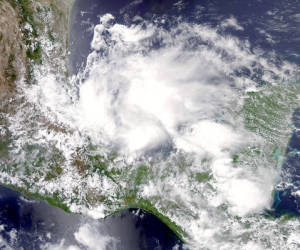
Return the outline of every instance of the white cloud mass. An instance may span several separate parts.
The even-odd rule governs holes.
[[[271,204],[272,192],[278,173],[274,168],[264,166],[265,162],[257,168],[248,163],[241,166],[233,164],[232,155],[248,145],[263,145],[263,139],[245,128],[240,113],[247,91],[257,91],[260,81],[272,85],[292,77],[295,66],[288,63],[276,64],[273,54],[262,56],[260,49],[253,50],[248,42],[222,33],[227,25],[242,30],[234,18],[228,19],[225,24],[212,28],[204,25],[181,22],[176,22],[167,29],[163,28],[164,20],[159,18],[155,24],[141,20],[139,24],[128,26],[115,23],[113,15],[105,14],[94,28],[94,37],[91,43],[92,53],[88,56],[86,69],[78,75],[75,82],[63,83],[51,74],[41,76],[36,84],[23,90],[28,100],[37,105],[50,121],[57,121],[70,129],[71,133],[58,133],[40,130],[34,134],[34,140],[53,145],[63,152],[68,164],[59,182],[46,185],[45,189],[53,190],[57,185],[64,190],[64,195],[72,197],[72,192],[80,185],[97,188],[107,196],[116,196],[113,181],[108,178],[104,179],[98,175],[89,176],[86,180],[74,174],[74,167],[70,166],[75,152],[88,143],[94,145],[106,152],[117,152],[120,160],[125,166],[128,162],[134,167],[144,160],[147,164],[153,159],[162,159],[154,163],[152,179],[138,187],[138,195],[145,198],[160,197],[155,205],[159,210],[161,201],[177,204],[166,215],[186,231],[195,245],[215,249],[240,249],[240,242],[244,239],[242,235],[244,229],[233,221],[233,216],[246,216],[261,212]],[[90,226],[85,225],[74,235],[78,242],[90,249],[111,241],[109,237],[94,239]],[[196,173],[208,172],[211,178],[208,184],[193,180]],[[15,133],[22,130],[15,125],[23,114],[23,110],[14,117],[11,129]],[[183,153],[187,162],[192,161],[181,168],[174,168]],[[104,217],[105,205],[97,207],[97,213],[87,213]],[[250,241],[243,249],[259,249],[260,245]],[[237,238],[241,241],[231,241],[228,235]],[[225,204],[226,208],[221,215],[220,207]],[[77,210],[77,204],[71,204],[71,209]],[[127,187],[127,180],[119,186]],[[21,148],[25,137],[22,134]]]

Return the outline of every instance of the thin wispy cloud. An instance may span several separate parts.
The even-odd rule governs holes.
[[[271,206],[272,193],[279,172],[262,160],[256,168],[249,164],[233,164],[233,155],[253,146],[264,146],[264,139],[246,129],[241,111],[247,92],[259,91],[262,84],[276,85],[294,77],[295,66],[286,62],[278,62],[273,54],[263,54],[259,48],[253,49],[248,41],[224,34],[224,29],[229,27],[239,30],[243,29],[233,16],[216,28],[203,25],[176,21],[166,30],[164,18],[157,19],[156,24],[140,20],[140,24],[129,26],[116,23],[112,14],[105,14],[94,28],[94,37],[91,43],[92,53],[87,56],[87,68],[69,82],[63,82],[50,72],[39,77],[36,85],[23,87],[24,96],[35,109],[53,123],[62,124],[67,131],[54,131],[42,126],[34,131],[24,126],[26,119],[34,120],[35,114],[30,108],[19,110],[11,120],[10,129],[16,138],[14,151],[19,164],[27,158],[25,154],[18,154],[26,144],[37,143],[59,150],[65,159],[61,176],[45,185],[38,180],[45,192],[63,191],[66,200],[72,200],[74,190],[81,189],[77,195],[81,201],[85,199],[88,189],[96,189],[107,197],[115,197],[120,187],[129,189],[130,178],[117,182],[96,173],[85,177],[80,176],[73,166],[74,157],[78,152],[94,147],[94,153],[103,154],[116,153],[118,157],[112,164],[119,168],[131,166],[133,171],[142,164],[155,163],[147,180],[138,187],[137,196],[155,201],[156,208],[186,231],[193,246],[212,247],[216,249],[239,249],[245,230],[234,218],[246,217],[257,226],[266,223],[266,219],[257,220],[252,216]],[[100,244],[107,244],[111,239],[106,237],[95,240],[89,226],[84,226],[75,235],[76,241],[90,249]],[[95,217],[105,217],[106,204],[95,205],[94,210],[78,204],[70,204],[71,211],[80,211]],[[260,245],[249,240],[244,249],[259,249]],[[276,234],[276,227],[269,232],[262,232]],[[260,237],[252,232],[255,239]],[[225,230],[232,227],[231,232]]]

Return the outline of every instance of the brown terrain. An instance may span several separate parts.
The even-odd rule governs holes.
[[[20,15],[18,10],[11,5],[10,1],[0,0],[0,109],[4,112],[7,107],[7,103],[9,99],[14,96],[16,89],[15,81],[21,78],[24,72],[26,57],[26,53],[20,28]]]
[[[10,139],[9,136],[7,115],[13,115],[18,108],[22,107],[31,106],[18,93],[18,84],[20,79],[29,84],[35,79],[31,72],[33,66],[45,63],[53,68],[53,71],[67,75],[66,68],[63,64],[67,55],[68,27],[69,13],[72,5],[69,0],[0,0],[0,156],[8,155],[7,152]],[[57,132],[68,133],[64,127],[59,124],[52,123],[40,115],[41,123],[46,128]],[[54,50],[45,52],[40,44],[40,38],[45,38],[51,42],[59,44]],[[50,12],[50,19],[48,20],[43,17]]]
[[[0,0],[0,113],[7,102],[16,92],[16,81],[27,76],[30,64],[37,63],[36,57],[41,57],[42,52],[35,50],[31,53],[28,53],[28,47],[30,47],[32,41],[38,40],[38,37],[44,33],[48,36],[49,40],[53,39],[53,42],[59,42],[61,46],[60,50],[53,51],[53,55],[46,55],[55,60],[58,57],[65,59],[67,54],[68,26],[68,18],[71,5],[68,0],[38,0],[34,1],[30,0]],[[52,17],[52,23],[47,23],[39,17],[39,11],[40,7],[51,9]],[[24,26],[27,22],[36,29],[30,34],[24,31]]]

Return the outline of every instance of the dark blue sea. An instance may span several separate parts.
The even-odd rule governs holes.
[[[136,209],[128,209],[102,220],[97,220],[76,214],[69,214],[58,208],[51,206],[46,202],[22,196],[20,193],[5,187],[0,187],[0,249],[9,249],[7,244],[14,249],[68,249],[72,246],[76,249],[94,249],[128,249],[132,250],[137,249],[171,249],[176,246],[181,250],[181,242],[173,232],[155,216],[149,213]]]
[[[268,53],[275,51],[278,56],[276,64],[286,60],[300,65],[300,17],[299,13],[300,5],[300,0],[246,0],[242,1],[234,0],[192,0],[188,1],[152,0],[137,1],[125,0],[121,1],[101,0],[76,0],[73,7],[71,16],[69,42],[70,46],[69,67],[70,74],[76,74],[85,67],[86,57],[91,52],[90,43],[93,37],[93,30],[90,28],[99,23],[99,16],[106,13],[112,13],[116,18],[116,22],[130,24],[135,21],[133,17],[137,15],[150,20],[157,15],[165,15],[169,18],[181,15],[183,19],[190,22],[203,23],[214,27],[218,25],[225,19],[233,16],[243,28],[242,30],[226,29],[225,33],[236,36],[240,39],[249,41],[253,49],[258,46]],[[171,249],[175,247],[182,248],[182,244],[178,238],[169,228],[153,215],[143,211],[134,209],[128,209],[102,220],[94,220],[81,215],[69,214],[42,201],[25,197],[17,192],[5,187],[0,187],[0,249],[8,249],[7,242],[12,249],[46,249],[51,246],[64,250],[64,246],[73,246],[79,249],[85,249],[76,236],[80,232],[91,237],[97,235],[99,250],[103,242],[113,239],[108,249]],[[273,210],[267,212],[274,216],[280,216],[284,214],[300,216],[300,197],[294,194],[300,187],[300,108],[293,115],[294,130],[286,152],[286,159],[282,168],[282,177],[289,184],[277,191],[274,196]],[[180,12],[170,8],[176,2],[182,2],[183,6]],[[195,5],[201,3],[202,9],[196,13]],[[266,38],[267,33],[273,38],[272,42]],[[261,72],[258,71],[255,77],[259,80]],[[278,13],[270,13],[271,9],[277,9]],[[132,7],[128,7],[133,2],[139,2]]]
[[[158,15],[165,15],[170,18],[180,16],[185,20],[189,22],[205,24],[215,28],[219,24],[226,18],[234,17],[243,28],[242,30],[231,29],[227,29],[223,35],[233,35],[242,40],[249,40],[252,49],[259,47],[267,54],[273,51],[277,53],[276,62],[279,65],[284,60],[300,65],[300,31],[299,27],[300,23],[300,1],[296,0],[248,0],[244,1],[234,0],[225,1],[215,0],[189,0],[191,1],[152,0],[138,1],[140,3],[132,5],[132,3],[137,1],[126,0],[121,1],[89,0],[82,1],[78,0],[74,5],[71,18],[70,49],[71,53],[69,59],[70,72],[74,75],[85,67],[86,57],[91,52],[90,43],[93,37],[93,30],[90,28],[99,23],[99,16],[108,13],[114,14],[117,23],[129,25],[134,24],[134,18],[137,14],[145,19],[151,20]],[[282,168],[282,179],[289,179],[289,186],[276,192],[273,207],[274,211],[269,212],[278,215],[286,213],[291,213],[295,215],[299,215],[300,207],[300,197],[293,193],[300,188],[300,154],[296,154],[300,149],[300,135],[298,130],[300,129],[300,109],[294,112],[293,121],[295,128],[286,152],[287,159]],[[263,72],[258,71],[250,77],[254,80],[260,83],[260,77]],[[181,10],[175,10],[171,7],[177,2],[183,5]],[[199,14],[199,7],[195,8],[200,4],[203,7]]]

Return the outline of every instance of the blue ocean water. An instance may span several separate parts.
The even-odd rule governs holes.
[[[154,215],[137,209],[128,209],[102,220],[96,220],[77,214],[69,214],[58,208],[51,206],[46,202],[30,198],[26,198],[17,192],[6,187],[0,186],[0,249],[5,249],[9,246],[15,249],[26,249],[30,250],[37,249],[47,249],[51,246],[60,245],[59,249],[66,249],[70,246],[76,246],[80,249],[86,249],[78,239],[76,241],[76,233],[80,232],[87,226],[92,226],[88,231],[94,241],[102,237],[110,237],[113,239],[103,248],[99,245],[99,249],[125,249],[135,250],[142,249],[172,249],[175,245],[178,249],[182,249],[182,243],[174,233]]]
[[[190,22],[206,24],[214,28],[227,18],[234,17],[244,30],[237,30],[233,28],[228,28],[223,32],[237,37],[242,40],[248,39],[253,50],[257,47],[261,48],[266,54],[273,50],[276,51],[278,63],[282,60],[288,60],[300,64],[300,57],[299,53],[300,47],[300,33],[298,28],[300,23],[299,13],[300,3],[296,0],[249,0],[245,1],[233,0],[228,1],[214,0],[196,0],[184,1],[168,0],[164,1],[158,0],[154,0],[134,1],[130,0],[114,1],[104,0],[100,1],[96,0],[90,0],[82,1],[78,0],[74,3],[71,17],[70,36],[70,69],[71,73],[76,73],[85,62],[86,56],[90,51],[90,45],[93,35],[93,30],[91,27],[99,23],[99,16],[108,13],[113,14],[117,22],[129,25],[135,22],[133,18],[137,15],[149,20],[158,15],[164,15],[169,18],[181,16],[183,20]],[[181,4],[182,8],[172,8],[175,3]]]
[[[295,193],[298,191],[299,193],[300,181],[300,109],[297,109],[293,115],[293,119],[294,131],[292,135],[288,146],[286,152],[286,159],[282,167],[281,174],[284,181],[284,186],[277,190],[275,194],[273,206],[275,215],[280,215],[287,214],[299,216],[300,214],[300,201],[299,196]]]
[[[300,22],[300,2],[296,0],[250,0],[244,1],[232,0],[228,1],[212,0],[207,0],[199,1],[195,0],[187,1],[178,1],[170,0],[164,1],[156,0],[134,1],[129,0],[115,1],[101,0],[103,1],[91,0],[82,1],[78,0],[74,4],[71,17],[70,50],[70,72],[76,74],[79,70],[84,68],[87,55],[91,52],[90,46],[93,36],[93,26],[99,23],[99,16],[108,13],[113,14],[116,22],[128,25],[134,24],[136,15],[150,21],[156,16],[160,16],[165,15],[170,22],[164,23],[166,30],[172,24],[173,18],[180,16],[185,20],[189,22],[209,25],[211,27],[216,27],[227,18],[234,17],[243,29],[227,28],[222,35],[232,35],[242,40],[249,41],[252,50],[259,48],[263,53],[267,54],[272,52],[276,52],[275,64],[280,65],[283,60],[300,65],[300,32],[299,28]],[[300,197],[292,193],[300,188],[299,178],[300,174],[300,167],[299,154],[295,154],[300,150],[300,142],[298,128],[299,130],[299,110],[297,110],[294,115],[293,119],[295,130],[286,153],[287,157],[282,169],[282,178],[285,179],[289,178],[291,185],[284,190],[275,192],[273,208],[275,209],[275,214],[281,214],[286,212],[295,214],[299,214],[300,202]],[[265,85],[261,78],[263,71],[257,67],[255,74],[249,75],[250,79]],[[175,3],[181,4],[181,8],[173,8]],[[246,68],[245,71],[236,73],[247,75],[248,72]]]
[[[131,24],[134,16],[138,15],[150,20],[155,15],[181,16],[190,22],[203,23],[214,27],[227,18],[234,16],[244,30],[228,29],[223,32],[236,36],[241,40],[248,39],[252,48],[259,47],[266,53],[273,51],[278,55],[276,63],[280,64],[283,59],[300,64],[300,32],[299,28],[300,20],[297,16],[300,6],[299,0],[267,0],[263,1],[255,0],[240,1],[234,0],[226,1],[208,0],[198,1],[194,0],[188,1],[182,1],[182,10],[176,10],[171,7],[176,1],[145,0],[129,8],[131,0],[118,1],[76,0],[72,12],[70,35],[70,73],[75,74],[84,67],[86,58],[90,51],[90,45],[93,35],[93,26],[99,22],[99,15],[109,12],[115,15],[117,22]],[[131,209],[126,210],[103,221],[97,221],[78,215],[68,214],[41,201],[26,198],[14,191],[1,186],[0,191],[0,224],[2,229],[0,235],[11,246],[16,249],[23,247],[25,249],[40,249],[45,242],[55,244],[64,238],[66,245],[77,244],[74,234],[84,223],[95,223],[100,235],[109,235],[119,240],[115,245],[117,249],[170,249],[175,245],[181,245],[179,239],[161,222],[154,216],[145,212]],[[300,144],[300,108],[295,112],[293,121],[295,128],[286,153],[287,158],[282,168],[282,178],[287,180],[288,185],[275,194],[273,207],[275,215],[291,213],[299,216],[300,200],[294,193],[300,187],[300,162],[299,158]],[[258,71],[255,77],[258,82],[262,72]],[[0,243],[0,249],[5,248],[4,244]],[[202,8],[195,7],[200,5]]]

